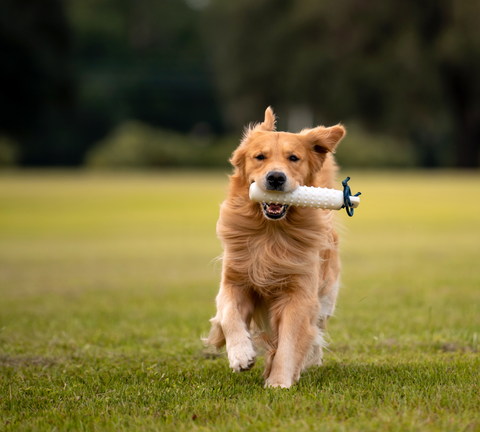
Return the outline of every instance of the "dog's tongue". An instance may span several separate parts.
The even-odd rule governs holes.
[[[268,209],[268,211],[273,213],[276,212],[280,212],[282,207],[281,205],[277,204],[269,204]]]

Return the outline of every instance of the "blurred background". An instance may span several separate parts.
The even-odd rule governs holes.
[[[216,0],[1,0],[0,7],[0,165],[39,167],[57,166],[130,167],[167,166],[226,167],[228,157],[237,143],[245,123],[262,120],[265,108],[272,104],[279,117],[278,128],[294,132],[313,125],[345,123],[350,136],[339,149],[338,158],[341,166],[378,167],[478,167],[480,143],[480,2],[465,0],[394,0],[387,2],[376,0],[246,0],[239,2]]]

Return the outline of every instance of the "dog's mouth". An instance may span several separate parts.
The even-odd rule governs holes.
[[[271,203],[262,203],[264,213],[267,218],[272,219],[279,219],[283,218],[286,214],[288,207],[288,205],[284,205]]]

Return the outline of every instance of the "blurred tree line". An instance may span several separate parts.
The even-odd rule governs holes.
[[[197,127],[200,133],[222,133],[224,129],[205,46],[200,35],[198,11],[179,0],[148,1],[140,0],[2,0],[0,4],[0,54],[3,60],[0,70],[0,131],[19,142],[19,164],[28,166],[81,164],[89,148],[116,126],[126,120],[135,119],[156,126],[188,133]]]
[[[80,165],[96,142],[104,143],[103,154],[92,159],[105,160],[106,153],[115,151],[114,138],[123,132],[128,136],[152,137],[157,127],[166,141],[172,140],[188,154],[186,140],[182,145],[181,136],[189,138],[200,161],[204,152],[213,161],[217,152],[200,150],[211,141],[221,149],[228,145],[210,137],[239,131],[245,123],[261,119],[266,106],[273,105],[279,115],[280,126],[294,128],[302,122],[315,124],[352,123],[376,137],[376,148],[389,140],[377,138],[389,135],[412,149],[392,145],[388,158],[395,161],[395,153],[413,151],[416,163],[422,166],[447,166],[475,167],[480,165],[480,30],[477,23],[480,12],[480,2],[468,0],[323,0],[244,0],[240,3],[221,0],[82,0],[1,0],[0,5],[0,134],[17,143],[17,161],[22,166]],[[173,147],[163,153],[144,150],[145,160],[155,153],[159,164],[170,164],[176,155]],[[365,138],[350,150],[359,153],[370,145]],[[124,148],[140,139],[118,138]]]

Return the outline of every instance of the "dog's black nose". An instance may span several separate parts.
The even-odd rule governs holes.
[[[275,171],[270,171],[269,173],[268,171],[266,178],[267,184],[267,188],[270,190],[283,190],[283,186],[285,183],[287,179],[286,180],[286,176],[283,172]]]

